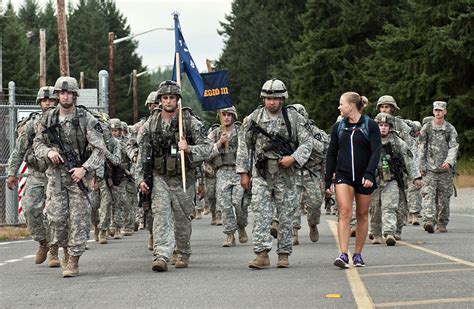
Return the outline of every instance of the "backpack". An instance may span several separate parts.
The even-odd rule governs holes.
[[[361,115],[364,119],[362,125],[359,127],[355,127],[358,129],[362,132],[365,138],[369,141],[370,141],[369,131],[368,124],[369,120],[369,116],[365,115]],[[348,130],[349,131],[353,129],[351,128],[346,128],[346,124],[347,122],[346,118],[343,118],[338,124],[338,128],[337,130],[338,134],[338,138],[340,139],[344,130]]]

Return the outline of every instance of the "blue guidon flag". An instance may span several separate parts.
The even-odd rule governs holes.
[[[200,74],[190,53],[182,34],[178,16],[177,12],[174,15],[175,42],[175,47],[176,53],[179,53],[180,59],[180,74],[186,73],[192,85],[199,100],[202,101],[204,90],[204,84]],[[173,75],[172,79],[176,82],[176,57],[175,59],[173,71]]]
[[[209,73],[202,73],[201,76],[203,80],[204,84],[204,92],[203,97],[201,101],[202,105],[202,109],[205,111],[211,111],[233,106],[232,105],[231,98],[228,83],[227,72],[225,69],[220,71],[216,71]]]

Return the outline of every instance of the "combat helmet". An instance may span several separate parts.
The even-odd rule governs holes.
[[[182,96],[181,88],[177,83],[177,82],[171,80],[167,80],[162,82],[161,82],[158,88],[157,93],[157,100],[159,100],[160,99],[162,95],[169,94],[175,95],[179,97],[180,99]]]
[[[125,121],[121,121],[122,129],[123,132],[128,133],[128,125]]]
[[[153,91],[151,92],[150,92],[145,102],[145,107],[149,105],[149,104],[153,104],[157,102],[157,91]]]
[[[66,91],[71,92],[76,94],[76,96],[79,96],[79,89],[77,80],[75,78],[68,76],[63,76],[58,78],[54,86],[54,91],[57,92]]]
[[[394,117],[391,115],[387,113],[381,113],[383,112],[379,113],[378,113],[374,119],[375,122],[380,123],[385,123],[389,124],[393,129],[394,125]]]
[[[225,112],[233,114],[235,118],[235,121],[238,117],[238,115],[235,107],[233,106],[225,108],[218,110],[221,112]]]
[[[262,87],[260,96],[261,98],[270,97],[281,97],[285,99],[288,99],[288,94],[287,89],[285,85],[281,80],[275,79],[270,79],[272,80],[267,80]]]
[[[121,119],[116,118],[112,118],[111,120],[110,118],[110,125],[111,129],[122,129],[122,124],[120,120]]]
[[[40,88],[37,94],[36,101],[37,104],[39,104],[41,100],[46,99],[51,99],[58,100],[58,98],[54,91],[54,87],[50,86],[45,86]]]
[[[400,109],[397,105],[396,101],[395,100],[392,96],[388,95],[384,95],[379,98],[377,103],[376,108],[378,110],[380,105],[385,104],[392,105],[396,110],[400,110]]]
[[[288,105],[288,107],[294,108],[297,112],[305,118],[308,119],[309,116],[305,108],[302,104],[291,104],[293,105]]]
[[[422,123],[423,125],[433,120],[434,118],[434,116],[426,116],[428,117],[424,117],[422,121]]]

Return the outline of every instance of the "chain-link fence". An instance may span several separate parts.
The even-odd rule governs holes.
[[[0,225],[15,225],[26,223],[25,218],[22,213],[21,202],[24,186],[27,180],[27,167],[24,161],[17,174],[18,182],[17,187],[13,190],[9,190],[6,185],[8,160],[15,147],[17,134],[16,130],[18,122],[27,117],[32,112],[41,110],[35,101],[38,89],[15,88],[15,82],[10,82],[9,87],[0,91],[0,133]],[[77,104],[85,105],[88,109],[108,112],[108,75],[106,71],[99,72],[99,90],[95,89],[81,89]]]

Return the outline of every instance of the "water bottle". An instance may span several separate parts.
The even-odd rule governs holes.
[[[383,180],[386,181],[390,181],[391,179],[390,168],[388,160],[384,157],[382,160],[382,170]]]

